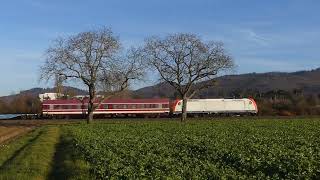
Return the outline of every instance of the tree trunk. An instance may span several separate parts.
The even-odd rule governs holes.
[[[94,115],[93,113],[95,109],[94,106],[94,102],[95,92],[94,85],[90,85],[89,88],[89,97],[88,110],[87,123],[90,124],[93,120],[93,115]]]
[[[183,97],[182,110],[181,122],[185,122],[187,118],[187,98],[185,97]]]
[[[93,119],[93,110],[92,112],[88,112],[87,123],[88,124],[92,123]]]

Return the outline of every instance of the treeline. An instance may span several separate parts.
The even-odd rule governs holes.
[[[256,90],[247,90],[243,92],[239,91],[234,92],[234,96],[238,98],[245,97],[250,97],[254,98],[257,102],[259,107],[259,115],[268,115],[275,116],[273,115],[288,116],[292,116],[315,115],[320,115],[320,94],[306,94],[300,89],[295,89],[291,91],[278,90],[274,90],[266,92],[260,92]]]
[[[9,101],[0,100],[0,113],[3,114],[35,114],[41,112],[41,103],[38,97],[36,97],[29,95],[18,95]]]

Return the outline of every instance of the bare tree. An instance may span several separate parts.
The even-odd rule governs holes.
[[[94,104],[95,101],[100,101],[99,105],[106,99],[115,94],[129,87],[129,81],[141,78],[143,74],[143,65],[135,58],[130,58],[130,56],[135,56],[135,51],[133,50],[126,55],[120,55],[121,50],[121,46],[118,38],[114,36],[113,32],[107,28],[104,28],[94,31],[83,32],[67,38],[58,38],[55,42],[46,52],[46,61],[41,68],[41,79],[48,80],[54,78],[62,79],[66,81],[72,79],[80,82],[87,86],[89,92],[88,113],[87,122],[90,123],[93,119],[93,113],[96,107]],[[100,95],[105,95],[104,98],[96,98],[98,91]]]
[[[59,75],[55,75],[54,80],[55,81],[54,84],[56,95],[57,98],[61,98],[63,95],[62,96],[63,92],[63,82],[65,78]]]
[[[160,75],[160,79],[168,83],[175,88],[183,100],[181,121],[185,121],[187,114],[187,99],[192,98],[195,94],[204,89],[209,87],[214,86],[214,79],[220,72],[232,69],[234,67],[234,63],[231,57],[226,52],[222,43],[213,41],[207,42],[203,42],[200,38],[193,34],[186,34],[181,33],[177,34],[169,35],[165,38],[153,37],[146,40],[145,45],[141,50],[141,57],[152,65],[159,74]]]

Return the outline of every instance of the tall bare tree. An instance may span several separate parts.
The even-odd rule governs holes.
[[[71,80],[75,80],[82,83],[88,87],[89,95],[87,123],[90,123],[93,119],[93,113],[96,107],[94,104],[95,101],[103,102],[103,100],[117,93],[122,91],[128,87],[131,80],[140,79],[143,75],[143,65],[135,58],[129,58],[136,55],[134,49],[126,55],[121,55],[121,46],[118,39],[109,28],[102,28],[94,31],[83,32],[76,35],[65,38],[58,38],[55,42],[46,52],[46,62],[41,67],[41,79],[49,80],[58,76],[60,80],[63,79],[66,81]],[[104,98],[95,98],[98,92],[103,95],[105,95]]]
[[[181,33],[169,35],[163,38],[158,37],[154,37],[147,39],[143,48],[141,48],[141,57],[152,65],[159,74],[161,79],[162,80],[168,83],[175,88],[183,100],[181,121],[185,121],[187,116],[187,99],[192,98],[195,94],[204,89],[209,87],[214,86],[214,79],[220,72],[232,69],[234,67],[234,63],[231,57],[226,52],[222,43],[212,41],[206,42],[202,41],[199,37],[193,34],[186,34]]]
[[[59,75],[55,75],[54,80],[55,81],[54,84],[56,95],[57,98],[61,98],[62,95],[64,90],[63,89],[63,82],[65,79],[65,77]]]

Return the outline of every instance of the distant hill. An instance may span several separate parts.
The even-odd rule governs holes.
[[[306,94],[313,94],[320,95],[320,68],[310,71],[301,71],[289,73],[280,72],[258,73],[253,73],[237,75],[229,75],[216,78],[217,86],[210,88],[199,93],[195,98],[230,98],[234,97],[236,92],[254,91],[258,91],[262,93],[270,91],[283,90],[288,91],[292,91],[296,89],[302,91]],[[165,83],[161,83],[153,86],[145,87],[131,92],[132,97],[137,98],[152,98],[167,97],[172,98],[176,96],[174,89],[169,85]],[[0,97],[0,100],[3,100],[7,102],[12,100],[15,97],[19,95],[27,95],[36,97],[42,93],[52,92],[56,92],[55,88],[33,88],[33,89],[22,91],[19,94],[2,97]],[[64,91],[71,91],[78,95],[83,95],[87,94],[87,91],[72,87],[64,87]]]
[[[201,98],[205,98],[234,97],[235,92],[256,91],[263,93],[270,91],[282,90],[289,91],[298,90],[302,90],[306,94],[320,94],[320,68],[310,71],[302,71],[290,73],[277,72],[263,73],[253,73],[237,75],[229,75],[216,78],[217,84],[218,85],[201,92],[195,97]],[[161,83],[153,86],[142,88],[133,92],[136,97],[146,98],[159,97],[174,97],[175,93],[174,89],[166,83]]]
[[[0,100],[2,100],[6,102],[8,102],[12,101],[15,97],[23,95],[28,96],[34,97],[38,97],[39,94],[55,92],[57,92],[56,89],[57,88],[33,88],[28,90],[22,91],[20,93],[12,95],[0,97]],[[66,86],[64,87],[63,88],[63,92],[71,92],[77,95],[86,95],[87,93],[87,91],[72,87]]]

